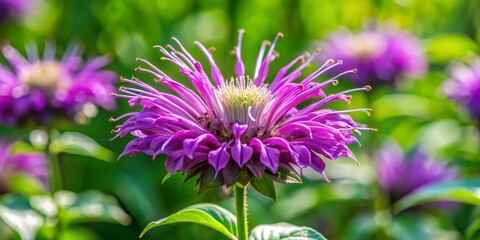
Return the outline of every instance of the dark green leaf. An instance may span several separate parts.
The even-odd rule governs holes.
[[[65,132],[53,138],[50,145],[49,149],[52,153],[56,154],[61,153],[66,153],[86,156],[93,157],[97,159],[110,162],[114,159],[114,153],[98,144],[96,141],[91,138],[80,133],[74,132]]]
[[[130,222],[130,218],[122,209],[114,197],[107,195],[95,190],[91,190],[83,193],[76,193],[68,191],[62,191],[56,192],[54,197],[59,206],[64,209],[59,217],[64,222],[93,222],[97,221],[116,222],[126,225]]]
[[[322,240],[326,238],[315,230],[311,228],[307,227],[300,227],[296,226],[286,223],[279,223],[271,225],[260,225],[254,228],[252,231],[249,239],[252,240]]]
[[[420,189],[406,196],[396,203],[393,207],[394,212],[398,213],[408,208],[421,204],[434,201],[446,200],[460,202],[477,205],[480,205],[480,195],[478,194],[478,190],[480,187],[480,180],[467,180],[465,181],[457,181],[434,184]]]
[[[253,178],[250,182],[253,188],[263,195],[268,197],[275,201],[277,200],[277,198],[274,184],[272,179],[265,176],[261,179]]]
[[[207,168],[205,171],[200,173],[200,176],[197,181],[197,185],[199,185],[199,189],[198,194],[199,195],[205,192],[210,189],[215,188],[222,186],[224,182],[219,173],[219,175],[215,177],[215,170],[212,168]]]
[[[384,230],[390,238],[388,239],[402,239],[400,240],[409,239],[413,240],[422,239],[456,239],[455,234],[452,236],[446,232],[442,232],[439,228],[427,220],[426,216],[416,215],[416,216],[405,214],[403,215],[399,215],[392,218],[390,223],[389,219],[383,219],[380,221],[377,220],[380,225],[384,224]]]
[[[160,226],[174,223],[187,222],[200,224],[206,226],[215,230],[223,234],[231,239],[236,239],[235,235],[236,231],[236,219],[234,215],[226,210],[218,206],[211,204],[200,204],[191,206],[160,220],[149,223],[143,231],[140,236],[141,237],[147,232],[151,229]]]
[[[465,232],[465,239],[468,240],[472,240],[479,239],[480,237],[480,218],[478,218],[469,225]]]
[[[280,183],[292,184],[298,184],[302,183],[302,181],[298,175],[291,171],[287,169],[283,168],[279,168],[276,174],[265,174],[273,180]]]

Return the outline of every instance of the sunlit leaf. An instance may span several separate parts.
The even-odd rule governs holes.
[[[141,237],[147,232],[151,229],[157,227],[164,225],[175,223],[187,222],[200,224],[206,226],[215,230],[223,234],[231,239],[236,239],[235,235],[236,233],[236,219],[234,215],[228,211],[216,205],[212,204],[199,204],[191,206],[160,220],[149,223],[143,231],[140,236]]]
[[[22,194],[22,195],[29,196],[39,194],[45,194],[49,193],[45,185],[38,179],[28,174],[22,173],[16,173],[11,175],[8,180],[8,184],[10,191]]]
[[[391,117],[402,116],[409,116],[416,117],[422,119],[431,119],[434,114],[433,109],[437,109],[434,107],[438,107],[434,101],[428,98],[423,97],[411,94],[390,94],[381,98],[380,98],[374,102],[372,107],[375,111],[374,117],[380,120],[384,120]]]
[[[163,179],[162,182],[162,184],[167,180],[173,176],[173,174],[169,173],[167,173]]]
[[[454,59],[460,59],[464,57],[468,54],[472,52],[478,51],[478,46],[475,41],[471,39],[465,35],[448,33],[450,34],[441,34],[434,37],[427,41],[426,49],[428,57],[432,62],[439,63],[445,63],[450,61]]]
[[[263,195],[268,197],[275,201],[277,200],[276,192],[274,184],[272,179],[265,176],[261,179],[257,179],[255,178],[251,180],[251,184],[253,188]]]
[[[93,157],[100,160],[108,161],[112,161],[114,158],[114,153],[98,144],[96,141],[89,137],[80,133],[74,132],[65,132],[61,134],[52,138],[49,148],[50,151],[55,154],[62,153],[66,153],[86,156]]]
[[[252,240],[321,240],[326,238],[315,230],[311,228],[307,227],[300,227],[296,226],[286,223],[279,223],[271,225],[260,225],[254,228],[252,231],[249,239]]]
[[[190,206],[184,209],[197,209],[203,211],[207,213],[219,222],[229,230],[229,232],[233,233],[235,236],[237,233],[237,228],[236,230],[237,225],[236,216],[229,211],[219,206],[214,204],[205,203],[203,204],[198,204]]]
[[[60,233],[58,237],[58,240],[98,240],[102,239],[98,236],[91,230],[87,228],[81,227],[75,226],[77,227],[72,227],[65,229],[63,229]]]
[[[467,180],[463,181],[456,181],[443,183],[433,184],[429,186],[424,187],[408,195],[396,203],[393,207],[394,212],[398,213],[408,208],[421,204],[434,201],[439,201],[444,200],[467,203],[469,204],[480,205],[480,180]]]
[[[60,191],[55,193],[54,197],[59,206],[65,210],[60,212],[59,218],[64,222],[94,222],[98,221],[117,222],[125,225],[130,223],[131,219],[122,209],[115,198],[95,190],[79,193],[67,191]]]
[[[15,231],[16,231],[22,240],[33,240],[44,221],[42,217],[38,213],[31,209],[27,199],[19,195],[8,194],[0,197],[0,219],[4,222]]]

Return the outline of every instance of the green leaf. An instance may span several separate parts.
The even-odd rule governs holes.
[[[434,184],[422,188],[406,196],[396,203],[393,207],[394,213],[398,213],[408,208],[421,204],[434,201],[446,200],[466,203],[476,205],[480,205],[480,197],[479,193],[480,189],[480,180],[466,180],[462,181],[456,181]]]
[[[236,218],[233,214],[226,210],[216,205],[212,204],[198,204],[186,208],[165,218],[149,223],[143,231],[140,236],[141,237],[147,232],[151,229],[157,227],[164,225],[175,223],[186,222],[195,223],[203,225],[213,229],[223,234],[231,239],[238,239],[235,237],[236,233]]]
[[[232,234],[236,235],[237,233],[237,225],[236,216],[229,211],[217,205],[208,203],[203,203],[205,204],[198,204],[190,206],[184,209],[197,209],[203,211],[207,213],[217,220],[219,222],[231,232]]]
[[[277,200],[276,192],[274,184],[272,179],[265,176],[261,179],[253,178],[250,182],[253,188],[263,195],[268,197],[275,201]]]
[[[315,230],[311,228],[307,227],[300,227],[296,226],[286,223],[279,223],[271,225],[260,225],[254,228],[252,231],[249,239],[252,240],[322,240],[326,238]]]
[[[372,108],[376,109],[374,117],[381,121],[382,121],[388,118],[399,116],[410,116],[422,119],[428,120],[435,116],[435,109],[443,109],[435,101],[429,98],[419,96],[411,94],[389,94],[385,96],[378,99],[374,102]]]
[[[197,185],[199,186],[198,195],[200,195],[208,190],[217,188],[223,185],[224,181],[219,174],[216,178],[215,175],[215,170],[212,168],[207,168],[206,170],[200,173],[200,176],[197,181]]]
[[[437,63],[445,63],[450,61],[454,59],[459,59],[463,58],[472,52],[478,51],[478,47],[474,40],[471,39],[467,36],[462,34],[456,34],[451,33],[447,34],[441,34],[427,41],[426,51],[429,58],[432,62]]]
[[[55,193],[54,197],[59,206],[64,210],[59,212],[59,218],[64,222],[94,222],[98,221],[115,222],[125,225],[129,224],[131,220],[129,216],[120,207],[115,198],[95,190],[79,193],[67,191],[60,191]]]
[[[167,173],[163,179],[162,182],[163,185],[165,181],[169,179],[169,178],[173,176],[173,174],[169,173]]]
[[[466,240],[470,240],[479,239],[480,237],[480,218],[474,220],[467,228],[465,231],[465,238]]]
[[[48,191],[44,184],[38,179],[34,177],[29,174],[21,173],[16,173],[9,177],[8,182],[8,186],[11,191],[17,193],[19,193],[25,196],[29,196],[41,194],[46,194],[49,192]]]
[[[276,174],[267,174],[266,176],[270,177],[272,180],[280,183],[289,184],[298,184],[302,183],[302,181],[298,175],[291,171],[285,168],[279,168]]]
[[[38,213],[31,209],[27,199],[19,195],[11,194],[5,194],[0,199],[0,219],[4,221],[7,225],[17,232],[22,240],[31,240],[35,239],[37,233],[44,220]]]
[[[74,132],[65,132],[61,134],[53,137],[49,148],[52,153],[56,154],[61,153],[66,153],[86,156],[93,157],[97,159],[105,161],[110,162],[114,159],[114,153],[98,144],[96,141],[89,137],[80,133]]]
[[[87,228],[77,226],[72,228],[63,229],[60,233],[58,237],[58,240],[100,240],[102,239],[98,236],[91,230]]]

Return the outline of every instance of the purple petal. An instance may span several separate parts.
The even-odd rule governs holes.
[[[253,154],[253,148],[245,144],[242,144],[240,140],[236,140],[234,145],[231,150],[231,153],[233,158],[237,164],[242,168],[244,164],[250,160]]]
[[[310,167],[314,170],[320,173],[323,173],[325,169],[326,165],[324,161],[318,155],[314,153],[311,153],[311,163]]]
[[[168,172],[173,174],[174,173],[181,169],[184,162],[184,157],[183,150],[178,150],[170,153],[169,154],[166,161],[165,162],[165,167]]]
[[[203,134],[198,137],[194,139],[188,139],[184,140],[184,146],[183,144],[184,153],[187,157],[192,158],[193,158],[193,154],[196,150],[199,145],[200,144],[204,145],[208,145],[212,147],[212,149],[217,148],[218,148],[220,144],[218,141],[218,139],[211,134]]]
[[[285,137],[289,137],[298,138],[306,136],[309,138],[313,138],[312,132],[310,128],[306,125],[301,123],[293,123],[282,126],[279,130],[278,128],[277,132],[280,134]]]
[[[240,139],[242,134],[247,130],[248,126],[249,125],[240,125],[236,123],[235,123],[232,128],[235,139]]]
[[[241,58],[241,49],[242,39],[244,31],[243,30],[239,30],[238,41],[237,45],[235,49],[235,54],[237,58],[237,60],[235,66],[235,72],[237,76],[237,77],[241,77],[245,75],[245,71],[244,64]]]
[[[263,164],[274,173],[278,171],[280,152],[278,149],[270,147],[264,145],[260,139],[256,138],[255,138],[250,141],[250,146],[253,147],[254,151],[260,153],[260,162]]]
[[[291,146],[292,148],[295,152],[294,156],[295,156],[294,160],[297,162],[295,162],[299,167],[304,168],[310,166],[311,162],[311,154],[308,148],[302,145],[294,145],[292,144]]]
[[[214,167],[215,171],[215,176],[218,175],[219,171],[226,167],[230,159],[230,155],[227,151],[227,148],[228,144],[226,143],[222,143],[221,147],[215,150],[210,152],[208,155],[208,161],[210,165]]]

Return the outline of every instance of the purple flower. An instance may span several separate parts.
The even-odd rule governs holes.
[[[36,1],[34,0],[0,0],[0,21],[9,20],[13,18],[18,18],[22,16],[32,9],[32,5],[34,5]]]
[[[38,50],[34,44],[27,47],[27,60],[19,52],[7,43],[2,49],[3,54],[10,64],[12,69],[0,64],[0,117],[0,124],[15,125],[22,125],[31,120],[38,124],[49,124],[55,115],[74,119],[78,121],[83,121],[96,114],[96,105],[111,109],[116,102],[108,95],[114,89],[113,82],[116,74],[100,69],[109,62],[105,57],[95,58],[82,65],[82,61],[78,47],[73,47],[66,52],[61,60],[54,59],[55,47],[47,44],[43,58],[39,58]]]
[[[27,174],[39,180],[44,183],[46,188],[48,185],[48,160],[46,155],[42,153],[37,152],[19,153],[11,153],[11,143],[4,140],[0,140],[0,194],[5,193],[9,191],[9,182],[10,178],[15,174]]]
[[[261,178],[266,174],[278,180],[291,172],[298,173],[297,169],[310,167],[323,175],[325,167],[324,159],[335,159],[341,156],[356,158],[346,145],[359,142],[351,132],[366,129],[353,121],[345,112],[369,110],[363,109],[340,111],[323,108],[327,103],[337,100],[350,101],[348,93],[361,90],[370,90],[369,86],[328,95],[323,91],[326,86],[337,84],[336,76],[322,83],[314,82],[317,77],[330,68],[341,64],[332,60],[326,62],[312,74],[300,80],[302,70],[316,58],[317,52],[310,56],[306,53],[298,57],[282,68],[266,83],[271,62],[279,56],[273,51],[277,41],[282,35],[278,34],[273,43],[266,41],[262,43],[253,74],[248,75],[241,57],[241,47],[243,31],[239,31],[238,43],[234,51],[237,60],[234,68],[235,76],[229,80],[225,78],[216,64],[211,53],[200,42],[194,42],[205,55],[209,62],[211,69],[209,78],[201,63],[190,55],[176,38],[172,38],[178,45],[178,49],[170,45],[166,47],[155,46],[165,55],[162,59],[178,65],[181,74],[187,77],[195,90],[189,89],[178,81],[174,80],[150,63],[142,59],[136,59],[147,65],[149,69],[138,67],[137,71],[150,73],[155,77],[155,81],[169,88],[172,93],[162,92],[137,79],[120,79],[135,87],[120,87],[120,93],[114,95],[120,98],[126,98],[131,106],[140,106],[141,110],[128,113],[112,121],[128,118],[115,132],[122,137],[130,133],[136,137],[126,147],[122,155],[143,152],[154,157],[160,154],[168,154],[165,165],[168,172],[172,173],[179,172],[187,174],[187,179],[200,174],[198,182],[202,186],[218,186],[222,184],[229,186],[236,182],[256,178]],[[309,104],[301,109],[297,108],[299,104],[309,100]],[[351,69],[339,75],[356,71]]]
[[[378,27],[372,26],[368,26],[360,32],[353,33],[345,29],[332,34],[322,46],[325,52],[324,56],[327,58],[342,59],[344,64],[339,69],[344,70],[354,68],[360,69],[357,74],[349,76],[354,83],[360,85],[368,84],[373,86],[382,85],[395,85],[400,78],[405,75],[420,76],[427,70],[427,63],[422,49],[418,40],[408,32],[397,30],[391,27],[384,26]]]
[[[444,83],[443,88],[446,95],[451,99],[455,101],[464,106],[471,116],[471,117],[475,119],[480,123],[480,58],[477,58],[470,67],[459,63],[454,64],[450,69],[450,79]]]
[[[380,152],[378,156],[377,168],[379,181],[381,186],[389,195],[391,202],[394,202],[422,187],[435,183],[449,181],[455,179],[457,175],[456,171],[451,167],[444,163],[435,160],[430,156],[419,150],[414,151],[408,156],[405,158],[402,151],[398,145],[391,143],[385,146]]]

